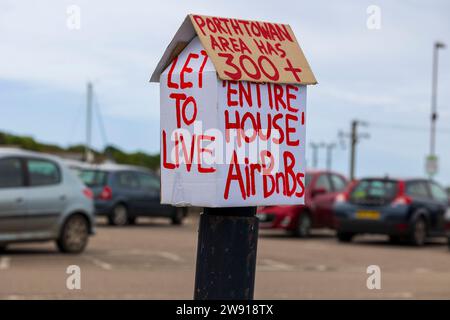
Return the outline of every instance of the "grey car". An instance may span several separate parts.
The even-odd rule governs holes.
[[[0,148],[0,250],[4,250],[9,243],[36,241],[55,241],[59,250],[66,253],[79,253],[85,249],[90,235],[94,234],[95,229],[93,200],[92,191],[84,185],[80,179],[57,157],[10,148]]]
[[[111,164],[103,164],[86,168],[80,170],[80,176],[83,182],[92,189],[94,195],[95,203],[96,215],[107,217],[110,225],[121,226],[128,224],[135,224],[138,217],[164,217],[169,219],[175,225],[181,225],[186,214],[186,208],[160,204],[160,181],[159,177],[149,170],[141,167],[125,165]]]

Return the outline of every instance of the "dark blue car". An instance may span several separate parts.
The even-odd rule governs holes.
[[[445,235],[446,216],[449,205],[449,199],[445,191],[440,185],[433,181],[422,179],[408,179],[400,180],[385,178],[366,178],[353,183],[347,192],[338,196],[334,209],[337,221],[337,236],[340,241],[348,242],[357,234],[384,234],[389,235],[392,242],[406,240],[417,246],[423,245],[428,237]]]
[[[181,224],[185,215],[185,208],[179,208],[168,205],[160,205],[160,178],[150,171],[140,167],[108,164],[91,167],[78,169],[81,179],[93,190],[96,215],[106,216],[110,225],[119,225],[134,224],[138,216],[157,217],[165,217],[170,219],[173,224]]]

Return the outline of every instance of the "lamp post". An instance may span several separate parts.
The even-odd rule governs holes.
[[[438,117],[437,110],[437,94],[438,72],[438,53],[439,49],[444,49],[446,44],[439,42],[435,42],[433,50],[432,78],[432,86],[431,109],[431,115],[430,138],[430,150],[429,157],[435,160],[435,148],[436,122]],[[430,171],[430,176],[434,175]]]

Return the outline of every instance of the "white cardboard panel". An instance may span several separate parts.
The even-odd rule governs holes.
[[[234,111],[238,111],[241,118],[248,112],[247,119],[260,117],[262,128],[267,130],[269,117],[279,117],[277,126],[282,127],[287,115],[300,117],[306,117],[306,86],[290,85],[292,106],[298,109],[298,112],[289,111],[281,106],[276,111],[274,97],[275,91],[273,85],[250,83],[232,83],[218,79],[214,67],[209,58],[204,62],[201,56],[202,47],[198,38],[194,38],[178,57],[174,69],[171,64],[160,76],[161,139],[161,203],[180,206],[189,205],[208,207],[221,207],[287,204],[304,204],[303,195],[283,195],[283,177],[279,184],[280,190],[265,198],[263,191],[263,175],[255,171],[254,179],[244,179],[244,199],[240,182],[235,180],[231,181],[229,191],[225,200],[225,188],[228,178],[232,151],[243,152],[250,147],[259,146],[253,154],[247,152],[251,164],[262,163],[257,154],[268,146],[275,158],[275,167],[271,174],[284,173],[283,154],[289,151],[295,158],[295,165],[292,170],[293,174],[305,174],[305,125],[299,121],[291,122],[290,139],[299,141],[299,146],[288,146],[284,143],[278,145],[274,143],[270,145],[260,139],[255,142],[237,147],[235,138],[232,144],[223,143],[225,135],[225,111],[230,111],[230,119],[234,119]],[[185,137],[184,143],[186,154],[190,157],[191,137],[202,133],[216,137],[215,143],[203,143],[203,147],[214,148],[216,163],[203,165],[216,169],[214,173],[199,173],[198,158],[194,158],[189,171],[184,161],[175,169],[169,169],[164,166],[164,152],[170,164],[176,162],[176,157],[168,152],[175,147],[175,134]],[[169,96],[174,93],[194,97],[197,107],[196,124],[187,125],[182,122],[181,128],[177,128],[176,105],[175,100]],[[183,68],[190,53],[197,53],[200,58],[190,60],[187,65],[194,70],[190,73],[183,73],[184,81],[193,82],[193,88],[168,88],[169,75],[173,83],[179,84]],[[251,108],[244,97],[242,106],[228,106],[228,100],[239,100],[239,93],[230,94],[229,88],[237,88],[241,85],[248,89],[249,84],[252,98]],[[288,176],[291,187],[295,184],[299,194],[304,178]],[[247,195],[247,185],[247,181],[254,181],[255,192]],[[202,87],[197,86],[200,76],[198,71],[203,65]],[[287,85],[277,84],[277,90],[286,93]],[[246,167],[242,158],[239,167],[243,177]],[[187,108],[187,117],[191,117],[193,108],[191,103]],[[178,149],[181,161],[184,157],[180,142]],[[163,147],[163,132],[166,132],[166,148]],[[244,130],[250,128],[251,120],[247,120]],[[269,99],[274,107],[269,108]],[[276,131],[272,123],[272,134]],[[227,153],[227,147],[231,152]]]

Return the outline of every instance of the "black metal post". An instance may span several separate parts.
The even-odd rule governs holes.
[[[233,208],[205,208],[200,217],[198,240],[196,270],[194,300],[252,300],[254,291],[258,231],[258,219],[256,215],[256,207],[235,207]]]

